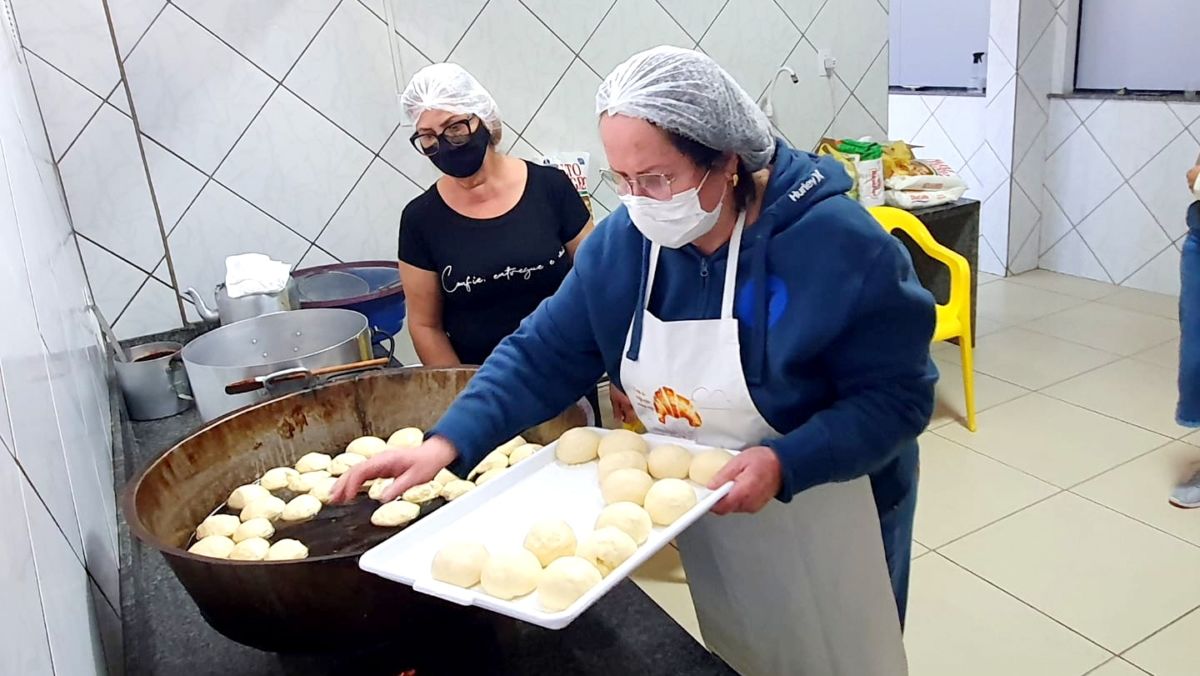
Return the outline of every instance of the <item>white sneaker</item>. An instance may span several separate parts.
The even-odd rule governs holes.
[[[1174,505],[1181,508],[1200,508],[1200,470],[1198,470],[1189,480],[1175,488],[1168,500]]]

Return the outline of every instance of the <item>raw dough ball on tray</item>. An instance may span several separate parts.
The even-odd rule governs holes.
[[[239,543],[247,539],[256,538],[269,539],[274,535],[275,529],[271,521],[265,518],[255,518],[244,522],[239,525],[231,537],[235,543]]]
[[[260,485],[254,484],[246,484],[234,489],[227,500],[228,507],[232,510],[241,510],[250,502],[257,499],[271,496],[270,491]]]
[[[456,542],[444,546],[436,553],[432,563],[432,577],[436,580],[464,588],[469,588],[479,583],[482,569],[489,557],[489,552],[482,544],[470,542]]]
[[[353,440],[344,448],[345,452],[352,453],[368,458],[372,457],[388,448],[389,444],[379,437],[371,436],[363,436]]]
[[[547,566],[540,577],[537,588],[538,598],[543,608],[552,612],[565,610],[592,588],[602,582],[602,577],[597,568],[585,559],[574,556],[567,556],[554,561]]]
[[[502,453],[506,456],[509,456],[517,448],[526,444],[528,442],[521,436],[519,435],[497,447],[494,451]]]
[[[712,449],[695,455],[690,466],[688,478],[694,482],[706,487],[713,478],[732,458],[733,454],[728,451],[720,449]]]
[[[475,484],[469,481],[456,479],[444,485],[439,495],[448,501],[452,501],[464,495],[475,488]]]
[[[197,527],[196,532],[197,539],[203,539],[211,535],[232,536],[240,524],[240,520],[237,516],[228,514],[216,514],[208,517]]]
[[[544,447],[539,444],[526,443],[513,450],[509,455],[509,461],[510,465],[514,465],[526,459]]]
[[[461,479],[444,467],[443,469],[439,470],[433,479],[433,481],[445,486],[452,481],[459,480]]]
[[[494,469],[502,469],[507,467],[509,463],[508,456],[501,452],[497,451],[492,451],[469,473],[468,478],[480,475]]]
[[[294,467],[298,472],[303,473],[325,470],[329,469],[332,459],[328,454],[312,452],[304,455],[297,461]]]
[[[651,476],[656,479],[672,478],[683,479],[687,478],[692,460],[692,454],[688,450],[676,445],[664,445],[653,448],[647,458],[648,470]]]
[[[346,452],[334,457],[330,464],[328,472],[335,477],[343,474],[355,465],[367,460],[367,457],[354,453]]]
[[[644,470],[629,468],[615,470],[608,474],[601,482],[601,492],[606,505],[618,502],[632,502],[639,505],[643,504],[645,496],[653,483],[653,479]]]
[[[389,438],[386,443],[386,447],[397,448],[411,448],[420,446],[424,441],[424,433],[421,429],[414,427],[407,427],[396,431]]]
[[[321,470],[309,472],[301,473],[288,476],[288,489],[297,493],[306,493],[312,490],[318,481],[331,477],[329,472]]]
[[[270,544],[266,539],[260,538],[248,538],[236,544],[228,557],[230,560],[253,561],[259,561],[265,558],[270,548]]]
[[[653,526],[652,519],[644,508],[632,502],[617,502],[605,507],[601,512],[594,526],[597,530],[607,527],[614,527],[624,532],[632,538],[638,546],[642,544],[647,540]]]
[[[483,566],[481,573],[481,584],[485,593],[498,598],[507,600],[527,595],[536,589],[542,569],[536,556],[524,548],[506,551],[490,556]]]
[[[406,501],[418,504],[422,504],[439,497],[442,487],[437,481],[431,481],[421,484],[415,485],[404,491],[402,498]]]
[[[595,567],[605,577],[635,553],[638,544],[626,533],[614,527],[605,527],[594,531],[583,539],[577,547],[576,556],[585,559]]]
[[[397,527],[410,522],[417,518],[420,512],[420,507],[415,504],[401,500],[397,500],[384,504],[375,510],[371,517],[371,524],[382,527]]]
[[[567,521],[552,519],[535,522],[524,539],[524,547],[536,556],[542,566],[546,566],[556,559],[574,554],[577,542],[574,532]]]
[[[307,547],[299,541],[294,539],[282,539],[271,545],[265,556],[265,560],[270,561],[296,560],[307,558],[309,551]]]
[[[672,523],[697,504],[697,496],[694,488],[684,480],[669,478],[656,482],[646,494],[644,503],[645,509],[655,524],[666,526]]]
[[[373,500],[380,501],[383,494],[390,485],[394,482],[394,478],[387,478],[385,479],[376,479],[371,485],[368,491],[368,497]]]
[[[619,429],[610,432],[601,439],[597,450],[598,456],[602,458],[611,453],[622,451],[635,451],[645,455],[650,451],[648,445],[642,436],[629,430]]]
[[[556,450],[556,458],[560,461],[569,465],[586,463],[596,459],[601,436],[591,429],[583,428],[573,428],[564,433],[557,441]]]
[[[647,456],[635,451],[622,451],[611,453],[599,459],[597,470],[598,477],[601,481],[615,470],[630,468],[643,471],[647,471]]]
[[[475,478],[475,482],[476,486],[482,486],[487,483],[508,471],[508,468],[504,467],[498,467],[487,471]]]
[[[319,500],[323,504],[328,504],[332,499],[332,491],[338,480],[337,478],[331,477],[328,477],[317,480],[314,484],[313,488],[307,494]]]
[[[272,521],[276,520],[281,516],[286,504],[283,500],[277,497],[268,495],[268,497],[257,499],[250,503],[241,511],[240,516],[241,521],[245,522],[256,518],[265,518]]]
[[[188,550],[191,553],[206,557],[222,559],[228,558],[235,546],[233,540],[228,537],[219,535],[212,535],[201,539],[194,543]]]
[[[265,472],[259,481],[260,485],[270,491],[280,490],[288,486],[289,477],[300,473],[292,467],[276,467]]]
[[[285,505],[281,515],[283,520],[291,522],[304,521],[313,518],[320,511],[322,504],[318,498],[308,494],[303,494],[294,498]]]

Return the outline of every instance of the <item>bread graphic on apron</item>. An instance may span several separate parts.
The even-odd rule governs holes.
[[[693,429],[702,426],[702,420],[692,401],[676,392],[671,388],[665,386],[658,389],[653,396],[654,411],[658,418],[660,424],[666,424],[667,418],[674,418],[685,420]]]

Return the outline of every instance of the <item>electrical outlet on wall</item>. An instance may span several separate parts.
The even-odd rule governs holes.
[[[832,75],[837,66],[837,60],[829,48],[820,48],[817,52],[818,61],[817,66],[819,76],[828,78],[833,76]]]

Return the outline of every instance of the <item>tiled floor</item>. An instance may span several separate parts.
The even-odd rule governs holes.
[[[922,466],[906,643],[912,676],[1015,675],[1112,676],[1200,674],[1200,511],[1175,510],[1165,500],[1172,485],[1200,465],[1200,435],[1174,425],[1175,363],[1179,335],[1174,299],[1037,271],[1008,280],[984,279],[979,292],[981,334],[977,355],[978,433],[971,434],[962,425],[962,388],[957,347],[939,344],[934,351],[942,373],[937,414],[922,442]],[[668,548],[634,578],[687,629],[699,635],[677,552]]]

